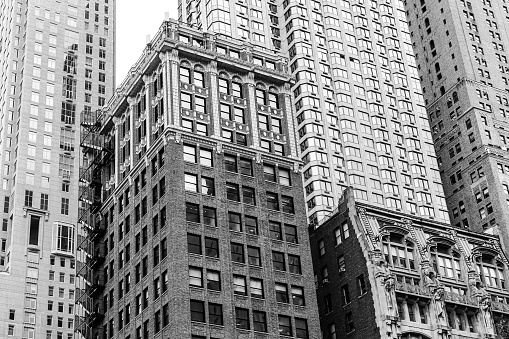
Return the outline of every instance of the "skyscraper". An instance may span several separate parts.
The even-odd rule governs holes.
[[[457,0],[431,4],[425,1],[408,1],[407,6],[411,30],[421,76],[422,84],[445,190],[452,224],[459,227],[464,227],[484,231],[498,224],[506,247],[509,243],[509,178],[509,166],[507,144],[509,138],[507,121],[509,113],[509,68],[507,52],[509,41],[506,32],[508,28],[508,4],[504,1],[493,0],[473,1],[461,1]]]
[[[303,168],[309,221],[314,223],[332,211],[346,186],[353,186],[356,199],[405,213],[439,221],[449,221],[435,154],[410,39],[403,1],[330,1],[300,0],[279,2],[272,0],[226,1],[228,0],[179,2],[179,19],[220,35],[225,35],[245,40],[247,45],[254,45],[281,52],[289,59],[290,70],[297,81],[292,88],[296,110],[295,118],[301,157],[305,164]],[[260,130],[267,128],[262,114],[259,125]],[[258,147],[264,148],[263,139]]]
[[[303,192],[295,139],[289,74],[283,57],[256,46],[246,46],[233,38],[217,37],[170,19],[163,24],[103,111],[83,113],[81,146],[88,165],[80,177],[80,199],[83,203],[80,213],[78,268],[77,335],[87,338],[226,338],[278,338],[282,336],[305,339],[318,338],[320,334]],[[257,114],[267,115],[271,131],[257,129]],[[262,140],[270,140],[266,148],[252,147]]]
[[[74,325],[76,221],[78,208],[78,190],[79,112],[85,110],[91,111],[105,104],[106,98],[112,95],[114,79],[113,72],[115,25],[115,1],[102,0],[94,2],[73,0],[26,1],[2,0],[0,6],[0,94],[1,129],[0,136],[2,217],[0,259],[0,336],[7,338],[73,338]]]

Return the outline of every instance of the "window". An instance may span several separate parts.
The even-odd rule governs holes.
[[[254,331],[263,332],[267,332],[267,328],[266,313],[261,311],[254,311],[253,309],[253,327]]]
[[[190,303],[191,317],[191,321],[201,322],[204,323],[205,321],[205,316],[204,303],[203,301],[191,300]]]
[[[254,235],[258,235],[258,230],[257,219],[256,217],[246,216],[244,217],[246,233]]]
[[[285,195],[281,196],[281,204],[283,212],[293,214],[295,213],[293,206],[293,199],[292,197],[284,196]]]
[[[291,319],[289,316],[279,315],[278,316],[278,320],[279,334],[285,336],[293,336],[291,321]]]
[[[242,186],[242,189],[243,203],[252,205],[256,205],[255,190],[254,188]]]
[[[286,271],[286,270],[284,254],[285,253],[273,251],[272,254],[273,264],[273,268],[276,270],[282,271]]]
[[[249,313],[248,309],[240,308],[236,307],[235,310],[236,324],[236,328],[248,330],[250,329],[249,314]]]
[[[198,192],[198,179],[197,175],[188,173],[185,173],[185,190],[187,191],[194,192]]]
[[[288,225],[286,225],[284,226],[285,230],[285,241],[291,243],[297,244],[298,243],[297,232],[297,228],[294,226]]]
[[[274,210],[279,211],[279,201],[277,193],[267,192],[266,191],[267,207],[268,208]]]
[[[362,295],[367,293],[367,289],[366,284],[364,277],[364,275],[361,275],[357,277],[357,282],[359,291],[359,295]]]
[[[236,184],[226,182],[226,198],[229,200],[238,202],[240,201],[239,190],[239,186]]]
[[[413,243],[405,239],[401,234],[392,233],[388,236],[384,236],[382,240],[384,253],[386,262],[390,265],[396,267],[409,268],[415,271],[414,254],[414,247]]]
[[[287,286],[286,284],[278,283],[275,284],[276,300],[277,302],[288,303],[289,303],[288,293]]]
[[[488,286],[493,288],[504,289],[506,288],[505,279],[505,265],[489,254],[484,253],[476,259],[476,265],[477,271],[480,275],[482,282]]]
[[[202,270],[201,268],[193,267],[189,267],[189,285],[199,287],[203,287]]]
[[[209,257],[219,258],[218,240],[213,238],[205,237],[205,255]]]
[[[269,221],[269,225],[270,237],[272,239],[278,240],[282,240],[282,235],[281,224],[277,222],[271,221]]]
[[[259,298],[263,299],[264,297],[263,281],[260,279],[254,278],[250,278],[250,293],[251,297],[255,298]]]
[[[291,177],[290,170],[282,168],[279,168],[279,180],[281,185],[290,186],[291,186]]]
[[[190,222],[192,222],[199,223],[200,221],[199,209],[199,205],[198,204],[188,203],[186,201],[186,220]]]
[[[203,223],[206,225],[215,227],[217,226],[216,217],[216,209],[211,207],[203,206]]]
[[[434,268],[437,273],[437,275],[444,278],[448,278],[460,281],[462,280],[461,259],[460,254],[452,250],[449,246],[444,244],[438,243],[436,246],[431,248],[431,256]]]
[[[224,157],[224,162],[225,170],[228,171],[237,173],[237,160],[236,156],[227,154],[225,154]]]
[[[201,176],[201,193],[206,195],[213,196],[215,195],[215,191],[214,180],[213,178],[209,178]]]
[[[248,257],[248,264],[250,265],[257,266],[261,266],[261,260],[260,249],[256,247],[249,246],[247,247]]]
[[[353,319],[353,317],[352,312],[348,312],[345,316],[345,324],[347,333],[349,333],[355,330]]]
[[[240,172],[242,175],[253,176],[253,172],[252,161],[248,159],[244,158],[240,158],[239,164],[240,170]]]
[[[264,179],[272,182],[276,182],[277,181],[276,177],[276,173],[275,166],[271,165],[267,165],[265,164],[263,168],[264,172]]]
[[[233,275],[233,288],[234,294],[241,295],[247,295],[246,282],[246,280],[244,276],[237,275]]]
[[[188,243],[188,252],[201,255],[202,254],[201,243],[201,238],[199,235],[189,234],[189,232],[187,237]]]
[[[301,269],[300,257],[295,255],[292,255],[288,254],[288,264],[290,273],[298,274],[302,274]]]
[[[60,223],[56,224],[57,229],[56,250],[59,251],[71,253],[74,253],[74,226]],[[41,217],[35,217],[39,220]],[[34,218],[32,215],[31,218]]]
[[[222,305],[218,304],[210,303],[209,301],[208,305],[209,315],[209,322],[210,324],[219,325],[223,325],[223,316]]]
[[[235,231],[240,232],[242,231],[241,218],[240,214],[231,212],[228,212],[228,216],[229,228],[231,231]]]
[[[308,339],[309,337],[308,331],[307,320],[306,319],[296,318],[295,317],[296,334],[296,338]]]
[[[207,289],[211,290],[220,291],[221,289],[220,273],[218,271],[208,270],[207,271]]]
[[[232,261],[240,263],[245,263],[244,252],[243,244],[231,243],[231,253]]]

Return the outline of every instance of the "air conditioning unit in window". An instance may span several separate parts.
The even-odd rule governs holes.
[[[341,268],[340,267],[339,272],[346,272],[346,268]]]
[[[328,278],[323,278],[322,281],[323,285],[324,284],[329,282]]]

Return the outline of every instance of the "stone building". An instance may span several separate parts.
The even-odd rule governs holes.
[[[319,309],[323,338],[377,338],[438,339],[495,338],[496,326],[509,318],[509,294],[507,283],[509,261],[501,249],[499,237],[455,228],[447,224],[416,218],[386,209],[381,209],[356,201],[349,189],[334,213],[316,228],[310,228],[310,235]]]
[[[0,239],[0,338],[48,338],[66,339],[73,338],[75,316],[76,242],[76,223],[78,211],[78,197],[80,121],[79,112],[95,110],[103,105],[114,90],[115,0],[98,0],[94,2],[73,0],[32,0],[28,1],[0,0],[0,182],[1,219]]]
[[[103,111],[86,114],[82,121],[82,145],[85,158],[81,179],[80,244],[78,273],[82,284],[78,290],[80,310],[77,335],[87,338],[277,338],[281,335],[296,338],[318,338],[320,334],[304,201],[293,123],[293,101],[290,90],[291,82],[285,58],[257,47],[247,46],[234,39],[214,36],[171,20],[164,23]]]
[[[447,200],[451,223],[455,226],[501,234],[506,247],[509,243],[509,179],[509,154],[507,148],[509,126],[507,122],[509,111],[509,68],[507,50],[509,45],[508,28],[508,4],[501,0],[467,1],[463,0],[445,1],[439,3],[413,0],[406,2],[409,23],[425,100]]]

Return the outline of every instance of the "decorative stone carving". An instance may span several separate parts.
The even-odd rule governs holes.
[[[181,133],[177,132],[176,134],[175,132],[175,142],[178,144],[180,144],[181,140]]]
[[[218,141],[216,148],[216,152],[217,154],[221,154],[223,151],[223,147],[222,143],[219,143]]]
[[[480,326],[480,332],[488,338],[494,338],[496,337],[494,324],[492,310],[492,303],[491,298],[489,294],[486,290],[483,284],[478,275],[474,270],[469,273],[469,281],[471,296],[475,298],[477,301],[479,308],[477,315],[477,322]]]

